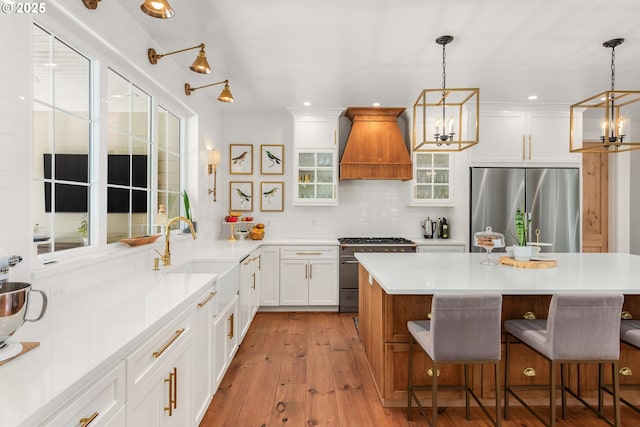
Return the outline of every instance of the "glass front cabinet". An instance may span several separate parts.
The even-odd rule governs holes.
[[[297,149],[295,152],[294,167],[296,183],[294,190],[293,205],[333,206],[337,205],[337,150],[333,149],[322,150],[320,149]]]
[[[450,153],[427,153],[413,152],[414,173],[413,171],[411,205],[441,205],[445,206],[452,203],[452,192],[451,179],[452,175]]]

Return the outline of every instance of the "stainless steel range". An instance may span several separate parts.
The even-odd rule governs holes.
[[[340,312],[358,312],[358,263],[354,254],[358,252],[416,252],[416,244],[410,240],[402,238],[388,237],[366,237],[364,238],[339,238],[340,246],[339,289],[339,308]]]

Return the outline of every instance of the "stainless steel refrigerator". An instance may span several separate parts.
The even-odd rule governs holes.
[[[483,231],[487,226],[491,226],[493,230],[505,234],[506,245],[513,245],[515,241],[515,212],[518,207],[531,214],[531,222],[529,230],[529,241],[536,241],[535,230],[540,228],[540,242],[553,244],[546,252],[580,252],[581,224],[580,215],[579,172],[577,168],[484,168],[472,167],[470,175],[471,179],[470,208],[470,242],[473,243],[473,234],[478,231]],[[471,250],[475,252],[483,251],[470,244]]]

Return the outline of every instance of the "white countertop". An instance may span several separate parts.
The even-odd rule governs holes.
[[[135,343],[146,337],[196,300],[199,293],[217,279],[217,274],[167,274],[169,270],[189,261],[208,260],[238,262],[260,246],[271,245],[339,245],[336,239],[266,239],[259,241],[242,239],[234,242],[173,237],[171,243],[172,266],[158,271],[151,271],[153,253],[142,262],[142,268],[125,269],[126,273],[115,273],[106,278],[103,269],[118,270],[123,266],[113,254],[132,259],[155,249],[162,251],[163,241],[144,247],[116,247],[110,251],[85,255],[81,260],[73,259],[59,262],[37,272],[32,283],[33,289],[45,289],[49,294],[49,305],[43,320],[23,325],[12,337],[21,342],[40,342],[38,347],[0,367],[0,427],[31,426],[64,403],[61,399],[81,391],[87,380],[96,376],[131,352]],[[32,293],[33,306],[28,313],[33,318],[39,309],[40,295]]]
[[[557,268],[539,269],[516,268],[503,265],[487,266],[480,263],[487,258],[485,253],[355,253],[356,257],[359,261],[388,294],[423,294],[469,292],[495,292],[508,295],[552,294],[562,292],[620,292],[626,294],[640,294],[640,256],[635,255],[606,253],[602,254],[585,253],[581,254],[543,254],[557,259],[558,264]],[[491,258],[496,264],[500,255],[492,254]]]

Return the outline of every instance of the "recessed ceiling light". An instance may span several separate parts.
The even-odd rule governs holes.
[[[309,107],[307,106],[311,106],[311,102],[307,101],[303,103],[303,105]]]
[[[536,95],[530,95],[529,97],[528,95],[528,100],[537,100],[538,98],[538,96]]]
[[[372,103],[373,108],[374,107],[378,107],[381,106],[381,103],[377,102],[376,102]]]

